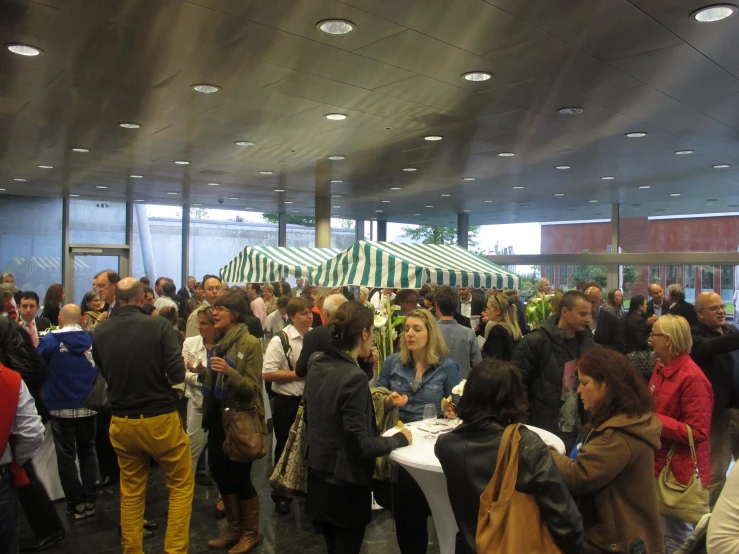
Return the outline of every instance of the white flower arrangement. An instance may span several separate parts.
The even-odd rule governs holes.
[[[462,381],[452,389],[452,394],[463,396],[463,393],[466,382],[466,380],[462,380]]]

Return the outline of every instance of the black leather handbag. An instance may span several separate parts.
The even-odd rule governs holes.
[[[107,383],[104,377],[99,372],[95,378],[92,389],[86,401],[86,407],[93,411],[106,413],[110,411],[110,407],[108,397]]]

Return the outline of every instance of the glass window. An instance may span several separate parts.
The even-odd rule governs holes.
[[[120,271],[118,256],[82,255],[76,255],[73,258],[75,268],[74,273],[74,294],[75,298],[70,300],[80,304],[86,293],[93,290],[92,283],[93,278],[100,272],[104,270],[112,270],[116,272]]]
[[[721,291],[721,295],[724,300],[729,302],[733,302],[735,278],[735,266],[720,266]]]
[[[76,198],[71,198],[69,202],[70,211],[69,218],[69,240],[71,244],[98,244],[121,245],[126,243],[126,204],[121,202],[115,202],[91,200]]]
[[[349,219],[340,219],[332,218],[331,223],[331,248],[347,249],[354,244],[356,236],[355,230],[356,228],[356,221]]]
[[[42,302],[49,285],[62,282],[62,232],[62,198],[27,197],[21,196],[3,195],[0,204],[0,272],[12,272],[17,287],[22,290],[32,290],[38,293]]]
[[[701,292],[714,291],[714,267],[703,265],[701,271]]]
[[[667,285],[675,283],[679,283],[678,273],[680,266],[675,265],[667,266]]]
[[[153,285],[156,279],[161,276],[168,277],[174,281],[178,288],[182,286],[182,207],[138,203],[134,205],[132,263],[132,275],[137,278],[147,275]],[[195,208],[191,208],[191,218],[197,213]]]

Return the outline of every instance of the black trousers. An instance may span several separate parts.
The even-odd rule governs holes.
[[[97,416],[95,447],[98,463],[98,467],[101,477],[108,477],[114,482],[118,481],[120,472],[117,456],[110,441],[109,431],[111,420],[111,414],[99,412]]]
[[[74,507],[82,502],[89,503],[94,503],[96,498],[96,482],[97,462],[95,448],[96,424],[96,416],[76,418],[62,418],[52,417],[51,425],[57,456],[57,465],[61,484],[68,504]],[[78,472],[76,462],[79,458],[81,481]]]
[[[345,528],[336,526],[325,522],[320,523],[327,546],[327,550],[328,554],[359,554],[362,544],[365,531],[365,527],[357,528]]]
[[[248,500],[255,497],[257,493],[251,479],[251,463],[241,463],[230,460],[224,452],[222,446],[225,439],[225,433],[222,425],[210,427],[208,441],[208,458],[212,476],[218,486],[219,492],[223,495],[236,494],[240,500]]]
[[[430,508],[423,492],[413,477],[403,468],[399,467],[397,483],[393,485],[393,514],[396,530],[396,537],[401,554],[426,554],[428,545],[428,518],[431,514]]]
[[[16,490],[17,496],[31,528],[37,541],[47,538],[56,533],[64,530],[63,525],[44,486],[38,478],[30,461],[23,466],[29,479],[29,484]]]
[[[301,397],[276,394],[274,398],[274,410],[272,415],[275,438],[275,451],[273,463],[276,465],[285,447],[286,442],[288,438],[290,429],[295,420],[300,403]],[[290,499],[273,494],[272,497],[275,502],[284,501],[289,501]]]

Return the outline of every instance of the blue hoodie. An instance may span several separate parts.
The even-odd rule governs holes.
[[[78,325],[70,325],[46,334],[41,340],[38,347],[38,352],[46,361],[49,367],[49,376],[44,386],[44,397],[46,404],[50,410],[84,408],[88,397],[91,391],[95,377],[98,372],[93,361],[91,351],[92,337]]]

